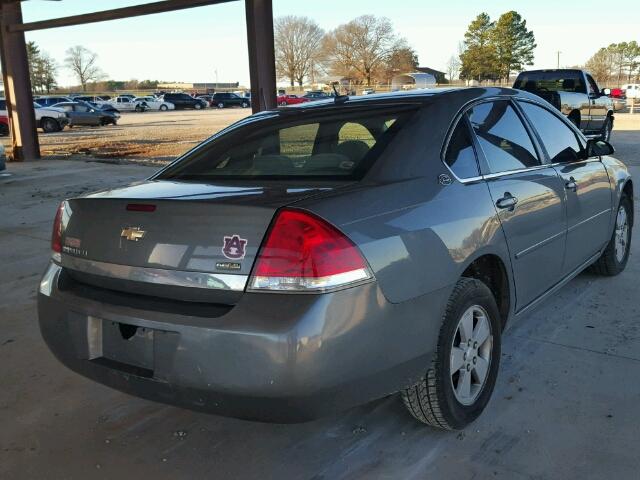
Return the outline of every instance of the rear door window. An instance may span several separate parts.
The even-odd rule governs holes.
[[[235,129],[189,154],[162,174],[160,178],[185,179],[242,178],[292,178],[303,177],[345,179],[359,179],[380,155],[416,109],[406,106],[382,110],[360,109],[353,111],[287,113],[246,126]]]
[[[445,162],[456,176],[461,179],[469,178],[479,176],[479,170],[475,152],[472,143],[471,135],[465,119],[463,118],[458,123],[450,138],[445,156]]]
[[[490,173],[499,173],[537,166],[541,164],[532,141],[521,120],[507,99],[479,104],[473,107],[468,113],[473,128],[486,159]]]
[[[561,120],[555,115],[544,108],[528,102],[519,102],[533,128],[537,131],[547,152],[551,163],[573,162],[582,158],[582,147],[575,133]]]

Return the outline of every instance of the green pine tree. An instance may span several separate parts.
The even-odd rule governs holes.
[[[480,81],[498,78],[497,63],[495,48],[492,42],[492,33],[495,27],[495,23],[491,21],[489,15],[483,12],[476,17],[470,24],[467,31],[464,36],[463,51],[460,55],[461,67],[460,74],[460,78],[465,79],[474,79]]]
[[[526,22],[518,12],[510,11],[501,15],[492,31],[491,42],[494,46],[499,76],[508,80],[509,76],[513,72],[521,71],[525,65],[533,65],[534,51],[536,47],[535,38],[533,32],[527,29]]]

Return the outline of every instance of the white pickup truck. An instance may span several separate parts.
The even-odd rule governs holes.
[[[141,112],[145,111],[148,107],[144,103],[130,97],[126,96],[119,96],[109,100],[96,102],[99,105],[109,105],[114,107],[120,111],[134,111]]]
[[[52,107],[43,107],[34,101],[34,109],[36,125],[46,133],[58,132],[64,129],[65,126],[69,124],[70,118],[63,109]],[[0,98],[0,116],[7,116],[8,112],[7,111],[6,101],[4,98]]]

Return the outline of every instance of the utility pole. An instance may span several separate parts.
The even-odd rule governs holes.
[[[557,51],[557,69],[560,69],[560,54],[562,53],[561,51]]]

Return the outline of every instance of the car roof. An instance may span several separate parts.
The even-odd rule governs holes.
[[[377,93],[366,95],[349,96],[343,101],[336,102],[335,97],[325,99],[312,102],[306,102],[284,107],[279,107],[273,111],[285,111],[308,110],[334,107],[338,108],[348,106],[367,106],[401,104],[407,103],[420,104],[442,101],[450,102],[452,106],[458,105],[457,109],[464,104],[477,99],[497,97],[509,97],[524,98],[540,102],[541,98],[531,93],[516,89],[499,87],[441,87],[439,88],[417,89],[403,91]]]

